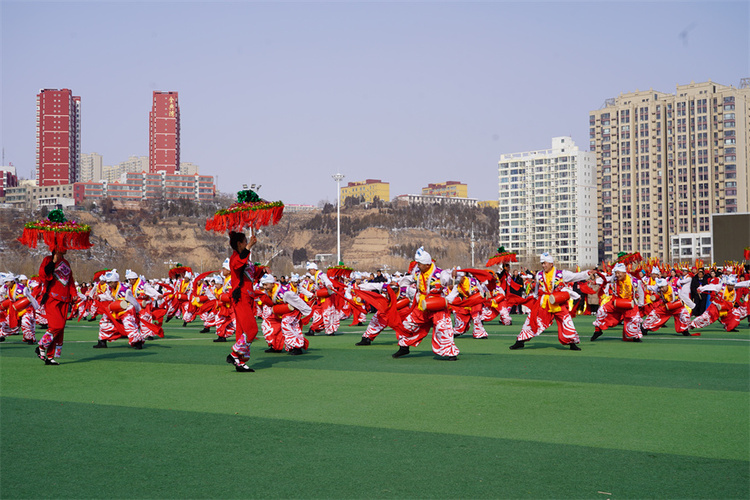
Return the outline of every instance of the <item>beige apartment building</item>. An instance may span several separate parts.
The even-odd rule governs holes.
[[[671,262],[670,237],[674,235],[711,232],[711,213],[749,212],[750,172],[748,150],[750,139],[750,80],[744,78],[739,88],[709,82],[678,85],[674,95],[651,90],[628,93],[606,101],[603,108],[590,112],[590,149],[596,153],[598,199],[599,203],[598,232],[600,243],[600,258],[613,261],[620,252],[639,252],[645,257],[655,257]]]

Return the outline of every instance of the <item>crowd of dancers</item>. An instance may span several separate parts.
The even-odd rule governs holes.
[[[559,343],[577,352],[581,343],[572,318],[582,312],[595,314],[593,342],[607,330],[622,325],[622,341],[638,342],[673,319],[675,331],[685,336],[700,335],[699,330],[717,321],[728,331],[735,331],[748,313],[749,266],[736,265],[721,269],[679,269],[654,264],[649,271],[620,262],[605,270],[570,271],[557,268],[550,253],[539,256],[540,272],[512,272],[510,262],[500,262],[500,269],[441,269],[424,248],[417,250],[413,263],[404,272],[364,274],[340,265],[322,271],[314,262],[307,263],[305,273],[275,277],[268,268],[252,262],[252,248],[258,240],[241,232],[229,232],[231,253],[218,270],[196,275],[189,267],[176,266],[163,279],[149,279],[128,269],[122,274],[116,269],[101,270],[88,282],[76,282],[64,251],[55,251],[42,262],[37,277],[0,273],[0,342],[19,334],[23,342],[36,346],[36,355],[47,365],[58,365],[66,321],[98,322],[98,334],[94,348],[101,349],[120,339],[134,349],[143,349],[147,342],[164,336],[163,324],[176,319],[185,327],[199,321],[202,333],[215,332],[214,342],[233,342],[226,359],[238,372],[253,372],[249,365],[251,344],[261,334],[269,353],[305,354],[313,335],[337,335],[341,322],[351,318],[351,325],[366,328],[356,346],[370,346],[386,327],[395,331],[399,349],[391,357],[403,358],[432,331],[432,351],[442,359],[455,361],[460,353],[453,338],[470,332],[474,339],[488,338],[484,323],[497,319],[501,325],[512,326],[512,310],[526,315],[512,350],[521,349],[556,321]],[[586,307],[595,296],[598,307]],[[45,333],[37,340],[37,329]]]

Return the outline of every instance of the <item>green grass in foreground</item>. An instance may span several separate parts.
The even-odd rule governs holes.
[[[681,337],[665,329],[637,344],[619,342],[619,331],[609,332],[592,344],[591,318],[576,318],[583,351],[571,352],[558,345],[553,328],[522,351],[508,351],[520,326],[489,325],[490,340],[458,337],[459,362],[440,361],[432,355],[428,338],[409,356],[394,361],[395,337],[388,330],[369,347],[354,346],[364,328],[341,327],[341,336],[311,338],[311,351],[300,357],[264,353],[262,339],[255,343],[251,363],[257,373],[239,374],[223,361],[232,345],[211,343],[213,336],[196,334],[201,325],[167,325],[167,336],[136,352],[119,340],[106,350],[92,350],[97,330],[94,323],[69,323],[60,367],[45,367],[16,336],[0,345],[0,467],[1,498],[353,498],[518,498],[644,498],[747,498],[750,494],[749,329],[733,335],[711,326],[699,337]]]

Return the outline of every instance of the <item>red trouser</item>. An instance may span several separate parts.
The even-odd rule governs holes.
[[[415,309],[403,320],[403,327],[405,331],[413,334],[407,337],[397,332],[398,342],[399,346],[418,346],[421,340],[429,334],[430,328],[433,328],[432,349],[435,354],[445,357],[458,355],[459,351],[454,342],[453,335],[453,327],[450,314],[447,310],[443,310],[430,312]]]
[[[707,326],[718,320],[722,323],[726,331],[731,331],[737,327],[743,317],[741,308],[733,308],[727,312],[727,314],[722,317],[720,310],[712,303],[703,314],[695,318],[690,325],[690,328],[697,329]]]
[[[686,331],[690,322],[690,315],[686,308],[683,306],[673,310],[668,310],[663,303],[658,303],[642,321],[642,327],[647,330],[656,331],[661,327],[666,324],[669,319],[673,317],[675,325],[675,332],[682,333]]]
[[[537,313],[537,325],[531,325],[531,314],[527,317],[517,338],[518,341],[525,341],[537,336],[543,332],[551,325],[553,321],[556,321],[558,330],[558,340],[563,345],[578,344],[580,341],[569,311],[567,305],[562,305],[560,311],[552,313],[540,307]]]
[[[622,321],[623,323],[623,328],[622,341],[631,341],[642,338],[642,334],[640,330],[641,324],[641,318],[639,310],[637,307],[625,310],[616,308],[614,299],[598,309],[596,319],[593,324],[597,328],[603,331],[609,328],[616,326]]]
[[[235,336],[238,341],[242,334],[245,334],[247,342],[251,342],[256,338],[258,331],[258,327],[255,315],[255,306],[253,302],[241,299],[241,300],[233,304],[233,307],[235,315],[236,327]]]
[[[50,359],[54,354],[55,348],[63,345],[65,325],[69,307],[69,303],[56,300],[49,297],[45,304],[46,316],[48,327],[46,334],[40,342],[40,348],[45,351]]]

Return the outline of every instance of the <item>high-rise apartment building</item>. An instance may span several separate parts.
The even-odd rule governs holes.
[[[81,125],[80,120],[81,104],[79,96],[73,96],[72,91],[68,89],[42,89],[37,96],[37,122],[36,139],[37,143],[36,166],[36,178],[39,186],[45,186],[63,184],[69,184],[77,181],[79,176]]]
[[[590,149],[596,153],[599,208],[598,232],[602,245],[601,259],[614,260],[620,252],[640,252],[645,258],[654,256],[666,261],[671,261],[669,248],[671,235],[702,233],[711,231],[711,213],[750,212],[750,159],[748,155],[750,108],[750,87],[737,88],[710,82],[677,86],[675,95],[650,90],[627,93],[608,100],[601,109],[590,112]]]
[[[522,262],[538,264],[538,256],[544,252],[550,252],[561,267],[592,266],[597,264],[597,217],[596,166],[594,153],[580,150],[570,137],[554,137],[551,149],[508,154],[502,155],[499,164],[499,244],[508,250],[517,253]]]
[[[95,153],[84,153],[80,155],[79,182],[96,181],[102,179],[103,158],[101,154]]]
[[[153,91],[153,97],[152,110],[149,116],[150,120],[149,145],[149,173],[164,172],[171,175],[179,172],[180,160],[180,114],[178,100],[178,92],[167,92]]]

